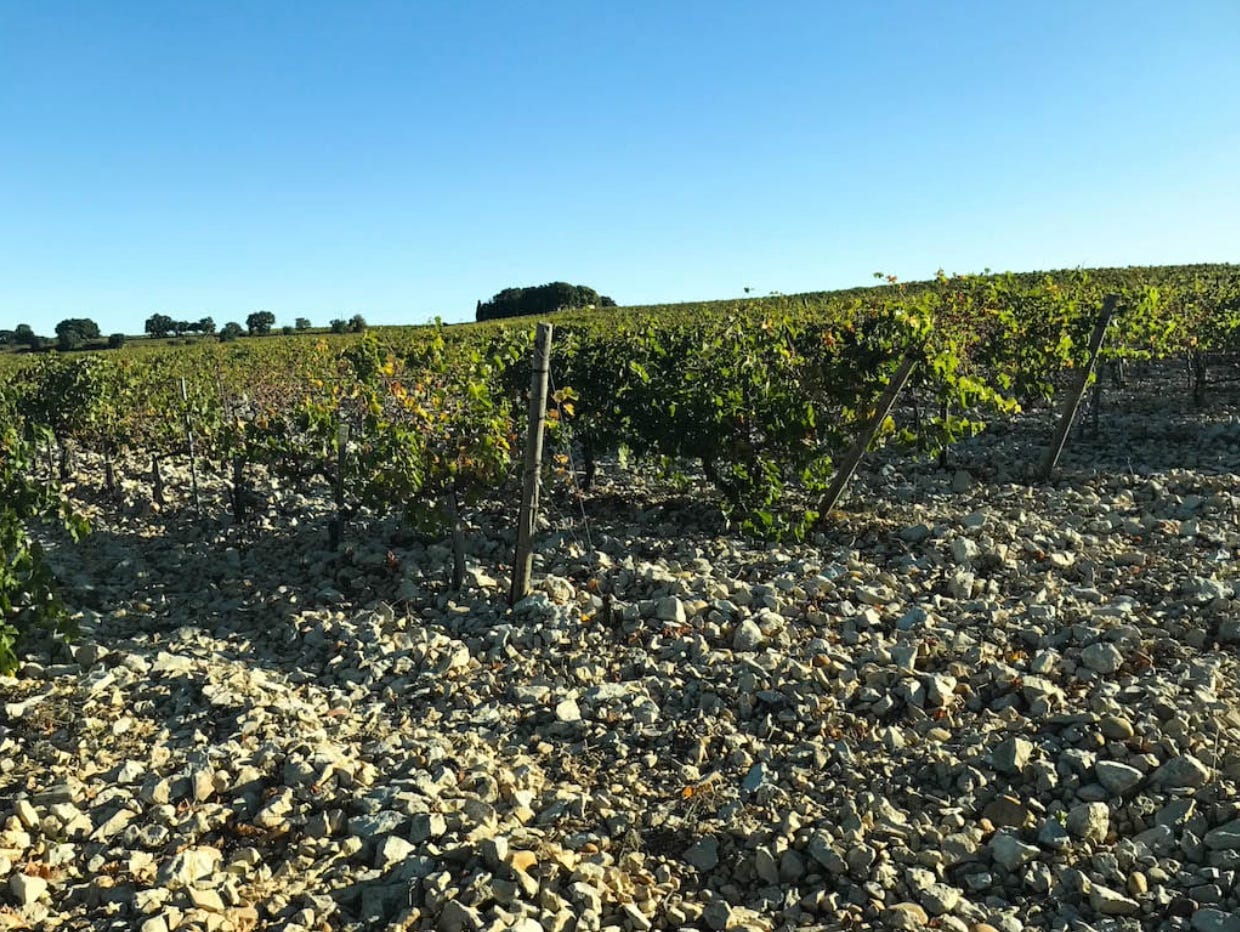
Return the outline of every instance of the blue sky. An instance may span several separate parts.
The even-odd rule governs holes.
[[[460,2],[77,2],[0,0],[0,328],[26,321],[45,334],[66,316],[90,316],[108,331],[139,332],[150,314],[242,321],[252,310],[271,309],[280,324],[362,314],[373,324],[471,319],[475,302],[507,287],[562,279],[589,285],[627,305],[867,284],[879,269],[910,280],[948,271],[1240,260],[1240,2],[1214,2],[770,2]]]

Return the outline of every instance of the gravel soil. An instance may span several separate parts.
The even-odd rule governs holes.
[[[41,644],[16,678],[0,679],[0,929],[233,930],[518,929],[526,932],[619,929],[1240,930],[1240,710],[1236,680],[1240,632],[1240,392],[1224,386],[1196,411],[1177,371],[1159,370],[1108,398],[1097,428],[1074,438],[1052,483],[1022,481],[1052,433],[1048,412],[1029,413],[958,447],[949,468],[888,452],[871,456],[843,506],[810,542],[772,546],[728,534],[708,488],[606,463],[582,513],[566,494],[549,491],[533,595],[509,611],[506,601],[515,505],[496,502],[469,512],[467,585],[448,590],[449,548],[372,514],[350,524],[342,553],[326,551],[330,495],[261,481],[255,519],[243,528],[224,524],[223,479],[203,468],[206,527],[188,505],[186,469],[168,465],[169,506],[157,509],[136,472],[122,481],[123,505],[102,499],[97,465],[83,459],[74,491],[96,530],[78,546],[48,534],[49,548],[83,632],[73,644]]]

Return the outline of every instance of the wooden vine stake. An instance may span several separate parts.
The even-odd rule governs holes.
[[[819,514],[826,515],[836,507],[842,498],[847,485],[857,470],[869,446],[894,406],[896,400],[908,381],[918,361],[918,356],[911,352],[905,355],[897,370],[892,377],[879,401],[872,417],[845,456],[819,506]]]
[[[1075,381],[1068,393],[1054,437],[1041,465],[1040,478],[1044,481],[1049,480],[1059,460],[1086,391],[1090,377],[1095,368],[1107,328],[1114,313],[1118,298],[1114,293],[1104,297],[1103,306],[1091,335],[1088,350],[1089,355],[1087,364],[1077,372]]]
[[[545,426],[551,340],[553,325],[539,322],[536,332],[531,383],[528,429],[523,474],[524,484],[519,516],[517,541],[510,598],[513,605],[526,597],[530,592],[533,555],[533,539],[537,514],[544,432]]]
[[[346,485],[347,451],[350,429],[348,423],[342,419],[337,423],[336,438],[336,466],[333,485],[335,512],[333,519],[329,523],[329,550],[334,551],[338,550],[342,542],[345,528],[345,491]]]
[[[180,390],[184,408],[184,419],[190,465],[191,484],[195,510],[195,514],[201,519],[202,513],[196,463],[196,452],[192,426],[192,421],[188,401],[188,393],[186,379],[183,375],[180,379]]]
[[[454,480],[446,495],[446,504],[451,526],[453,565],[451,583],[451,588],[458,591],[463,587],[466,575],[465,542],[465,535],[460,516],[458,490]]]

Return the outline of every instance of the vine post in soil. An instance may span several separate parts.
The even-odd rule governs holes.
[[[192,491],[196,516],[201,520],[202,514],[196,462],[196,453],[189,402],[186,377],[182,376],[180,380],[180,391],[184,409],[184,419],[189,459]]]
[[[819,513],[824,516],[836,507],[843,496],[846,486],[855,473],[867,449],[889,414],[918,361],[918,354],[909,351],[904,357],[883,393],[871,418],[844,457],[831,483],[820,504]]]
[[[1088,347],[1088,361],[1076,374],[1075,381],[1067,395],[1058,426],[1051,444],[1046,453],[1040,471],[1042,481],[1049,480],[1059,460],[1093,372],[1111,319],[1114,313],[1118,299],[1116,294],[1108,294],[1104,299],[1102,308],[1091,335]]]
[[[336,433],[336,467],[333,479],[333,488],[335,513],[329,524],[329,550],[336,552],[342,543],[345,523],[345,502],[347,451],[350,430],[348,422],[342,418],[337,424]]]
[[[529,594],[533,559],[532,544],[537,514],[549,372],[549,363],[553,326],[548,323],[538,323],[536,333],[531,382],[528,428],[524,463],[523,490],[518,523],[518,533],[510,597],[513,605]]]

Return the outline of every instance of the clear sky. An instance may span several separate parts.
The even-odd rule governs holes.
[[[789,2],[667,0],[492,2],[45,0],[0,0],[0,329],[25,321],[46,334],[65,316],[92,316],[105,331],[139,332],[151,313],[223,323],[266,308],[280,324],[362,314],[373,324],[472,319],[475,301],[507,287],[567,279],[631,304],[824,289],[868,283],[876,270],[914,279],[949,272],[1240,260],[1240,2],[862,0]]]

